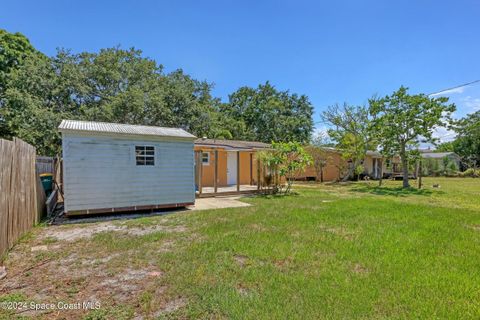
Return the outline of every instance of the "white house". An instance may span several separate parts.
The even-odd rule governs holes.
[[[194,173],[194,141],[196,137],[182,129],[109,123],[63,120],[58,128],[62,135],[63,159],[64,208],[67,215],[146,210],[173,207],[181,207],[194,204],[195,198]]]

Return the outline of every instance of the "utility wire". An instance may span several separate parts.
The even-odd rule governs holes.
[[[444,92],[460,88],[474,84],[480,82],[480,78],[479,80],[477,80],[467,83],[453,87],[441,90],[441,91],[431,93],[426,96],[430,96],[440,94]]]

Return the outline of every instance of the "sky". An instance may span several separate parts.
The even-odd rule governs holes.
[[[480,79],[480,4],[479,0],[439,1],[422,0],[400,1],[371,0],[357,1],[285,1],[281,0],[193,1],[127,1],[115,0],[50,1],[27,0],[23,1],[2,1],[0,12],[0,28],[25,34],[36,48],[49,55],[54,55],[57,48],[68,48],[74,52],[93,51],[112,46],[135,47],[170,71],[180,68],[195,78],[216,84],[213,93],[224,101],[228,101],[228,95],[242,86],[255,86],[268,81],[279,89],[307,95],[315,108],[314,119],[320,131],[324,126],[320,121],[321,111],[335,103],[365,104],[372,95],[382,96],[391,93],[402,85],[409,87],[412,93],[431,93]],[[456,118],[480,109],[480,83],[444,93],[457,105]],[[437,136],[452,135],[439,129]]]

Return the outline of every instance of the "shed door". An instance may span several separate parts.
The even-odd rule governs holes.
[[[227,152],[227,184],[230,185],[236,185],[237,181],[237,161],[236,152]]]

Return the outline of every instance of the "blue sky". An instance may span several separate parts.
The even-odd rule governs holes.
[[[480,40],[480,2],[476,1],[359,1],[156,1],[36,1],[5,1],[0,12],[0,28],[24,33],[38,49],[52,56],[58,47],[70,48],[74,51],[95,51],[101,48],[118,45],[142,49],[145,55],[164,65],[167,71],[181,68],[196,78],[215,83],[214,94],[226,101],[228,94],[245,85],[255,86],[268,80],[280,89],[308,95],[315,107],[315,120],[319,121],[319,113],[330,104],[345,102],[363,105],[372,94],[385,95],[403,85],[410,87],[412,92],[430,93],[480,78]],[[457,117],[480,109],[480,83],[448,94],[458,106]]]

